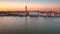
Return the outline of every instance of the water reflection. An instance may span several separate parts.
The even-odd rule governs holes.
[[[0,17],[0,33],[7,33],[10,34],[8,33],[13,34],[60,34],[60,18],[50,17],[17,17],[7,16],[5,17]]]

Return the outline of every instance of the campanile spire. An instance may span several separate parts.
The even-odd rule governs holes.
[[[27,17],[29,14],[29,13],[27,9],[27,5],[25,6],[25,10]]]

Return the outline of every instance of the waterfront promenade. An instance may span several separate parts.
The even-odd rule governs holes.
[[[60,13],[59,12],[51,11],[26,11],[28,12],[22,11],[5,11],[7,12],[3,11],[0,11],[0,16],[26,16],[37,17],[41,17],[41,16],[45,17],[50,16],[51,17],[60,16]]]

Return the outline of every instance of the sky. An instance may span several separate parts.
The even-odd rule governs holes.
[[[60,11],[60,0],[0,0],[0,11],[15,11],[19,10],[17,11],[24,10],[25,10],[25,6],[27,5],[29,11],[34,10],[47,11],[51,10],[56,11]]]

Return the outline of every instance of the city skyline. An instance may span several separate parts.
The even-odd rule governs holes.
[[[0,0],[0,11],[15,11],[19,10],[17,11],[23,10],[24,12],[25,8],[25,6],[26,4],[28,8],[26,8],[30,11],[31,10],[42,10],[47,11],[51,10],[58,11],[59,13],[60,9],[60,0]]]

